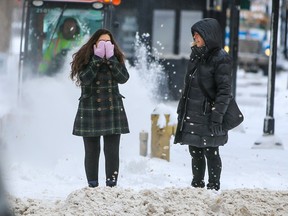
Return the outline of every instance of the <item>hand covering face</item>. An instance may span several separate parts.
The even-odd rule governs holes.
[[[106,41],[105,44],[106,57],[107,59],[111,58],[114,54],[114,45],[110,42],[112,41]]]
[[[94,55],[95,55],[101,58],[104,58],[105,54],[105,41],[99,41],[96,47],[95,43],[93,48],[94,50]]]

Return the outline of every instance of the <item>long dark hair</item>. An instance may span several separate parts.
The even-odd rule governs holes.
[[[114,44],[114,54],[120,63],[124,63],[125,56],[124,55],[120,49],[110,31],[106,29],[99,29],[93,34],[86,44],[83,45],[77,52],[72,55],[73,59],[71,63],[71,71],[70,78],[74,81],[75,81],[76,85],[80,85],[81,83],[79,76],[80,71],[84,69],[87,65],[92,55],[94,55],[93,46],[103,34],[107,34],[109,35],[111,39],[111,43]]]

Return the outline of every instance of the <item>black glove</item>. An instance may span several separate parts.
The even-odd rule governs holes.
[[[223,133],[223,128],[221,123],[215,122],[211,122],[210,125],[210,129],[214,135],[222,135]]]

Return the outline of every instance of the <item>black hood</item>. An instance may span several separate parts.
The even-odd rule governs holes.
[[[216,19],[210,18],[206,18],[199,21],[196,23],[191,27],[191,32],[193,36],[193,32],[197,32],[203,39],[205,41],[205,45],[206,45],[209,51],[210,51],[216,48],[222,48],[222,29],[220,25]]]

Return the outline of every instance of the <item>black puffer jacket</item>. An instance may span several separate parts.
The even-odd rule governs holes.
[[[187,144],[199,147],[214,147],[226,144],[229,137],[226,130],[223,134],[217,136],[212,133],[209,126],[211,121],[222,123],[224,115],[226,111],[231,98],[232,70],[232,59],[222,48],[222,41],[221,28],[219,24],[215,19],[208,18],[200,21],[194,24],[191,29],[192,34],[197,31],[205,42],[205,47],[201,48],[193,47],[190,58],[185,79],[185,83],[182,96],[179,102],[177,111],[178,115],[178,123],[174,143]],[[214,99],[214,105],[209,101],[199,86],[200,81],[210,97]]]

